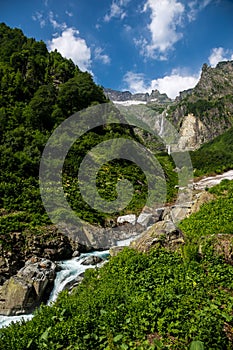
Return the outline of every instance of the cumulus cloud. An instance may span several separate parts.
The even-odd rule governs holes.
[[[126,85],[126,88],[132,92],[133,93],[143,92],[147,92],[148,88],[145,83],[144,78],[144,74],[142,73],[136,73],[129,71],[125,74],[123,80]]]
[[[140,53],[147,58],[154,58],[160,60],[167,60],[169,51],[173,49],[176,43],[181,40],[184,34],[184,28],[187,23],[195,20],[199,12],[205,9],[210,4],[217,0],[191,0],[187,1],[181,0],[146,0],[142,13],[150,14],[147,27],[148,32],[146,32],[140,37],[134,38],[134,42],[140,49]]]
[[[230,54],[229,50],[224,50],[224,48],[220,47],[216,48],[213,48],[211,54],[208,59],[211,66],[214,67],[216,66],[218,62],[222,61],[233,60],[233,54]]]
[[[102,48],[98,47],[96,48],[95,48],[94,52],[94,56],[96,60],[100,61],[104,64],[109,64],[111,61],[109,56],[103,53],[104,50]]]
[[[111,4],[111,6],[109,12],[104,16],[104,20],[105,22],[109,22],[114,18],[120,18],[121,20],[125,18],[126,17],[126,13],[125,8],[131,0],[114,0]]]
[[[156,52],[162,53],[163,58],[167,50],[171,49],[176,42],[182,37],[182,33],[178,31],[178,27],[182,25],[182,20],[185,10],[184,5],[180,2],[176,0],[147,0],[143,11],[145,12],[150,11],[150,22],[148,26],[149,31],[151,39],[149,41],[144,38],[141,42],[144,54],[150,57],[154,57]]]
[[[158,90],[162,93],[166,93],[169,97],[173,99],[177,96],[178,96],[180,91],[186,90],[194,87],[197,83],[199,79],[199,75],[193,75],[195,76],[190,75],[186,76],[179,75],[178,73],[172,71],[172,75],[166,76],[162,78],[156,79],[151,81],[151,91],[152,89],[156,89]]]
[[[87,45],[86,41],[79,36],[79,31],[72,28],[67,28],[62,31],[61,35],[54,38],[48,43],[48,48],[51,52],[56,49],[64,56],[73,60],[75,64],[77,64],[80,69],[84,71],[89,70],[91,63],[91,49]]]
[[[178,96],[180,91],[186,90],[194,87],[197,83],[200,77],[200,73],[196,75],[183,75],[176,70],[173,70],[170,75],[165,76],[162,78],[154,79],[147,83],[143,74],[139,73],[127,72],[124,78],[124,82],[129,90],[133,93],[144,92],[150,92],[157,89],[161,93],[166,93],[169,97],[173,99]]]

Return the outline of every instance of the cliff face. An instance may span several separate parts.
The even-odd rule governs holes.
[[[219,98],[223,97],[227,95],[232,95],[233,91],[233,61],[226,61],[222,62],[219,62],[215,68],[210,67],[205,64],[203,64],[201,77],[199,81],[193,91],[193,93],[200,97],[209,98]]]
[[[210,141],[230,128],[233,124],[233,61],[228,61],[226,62],[220,62],[215,68],[209,67],[205,64],[203,66],[200,80],[194,89],[181,92],[174,105],[167,110],[168,117],[176,126],[180,132],[179,149],[193,150],[196,149],[203,143]]]

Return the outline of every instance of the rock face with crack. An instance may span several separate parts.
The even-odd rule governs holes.
[[[47,300],[53,287],[56,274],[56,265],[51,261],[47,259],[33,257],[27,261],[24,267],[19,270],[17,274],[5,282],[0,288],[0,314],[9,316],[12,315],[24,314],[32,312],[35,308],[39,306],[41,302]]]

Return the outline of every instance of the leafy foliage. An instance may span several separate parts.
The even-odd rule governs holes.
[[[107,102],[101,87],[96,85],[88,72],[81,72],[73,62],[64,58],[56,51],[48,53],[45,44],[25,37],[19,29],[11,29],[4,24],[0,24],[0,128],[1,136],[0,149],[1,153],[0,166],[0,206],[9,212],[14,211],[26,211],[30,214],[31,222],[41,225],[48,221],[41,202],[38,183],[39,164],[43,149],[51,133],[61,122],[74,113],[94,104]],[[107,215],[99,213],[91,208],[84,202],[80,193],[77,176],[79,165],[89,150],[99,143],[113,138],[122,137],[141,142],[131,127],[116,125],[102,126],[85,134],[71,149],[64,165],[63,180],[68,199],[72,207],[82,218],[96,224],[105,224]],[[134,188],[134,196],[126,211],[138,212],[145,204],[147,193],[147,188],[144,174],[136,165],[126,161],[116,160],[100,169],[97,180],[100,195],[110,201],[116,198],[116,185],[119,178],[132,181]],[[176,175],[172,172],[173,164],[169,157],[161,156],[166,178],[171,180],[168,189],[168,201],[175,195],[174,186]]]
[[[232,142],[233,136],[233,127],[223,134],[217,137],[212,141],[207,143],[202,146],[197,150],[191,153],[191,157],[196,176],[200,176],[205,174],[216,173],[221,173],[225,171],[233,168],[233,146]]]
[[[204,204],[201,208],[197,213],[193,214],[188,218],[183,220],[180,226],[183,231],[187,236],[190,240],[197,239],[203,236],[217,234],[215,233],[233,234],[232,221],[233,223],[233,181],[225,180],[218,185],[209,190],[209,192],[214,194],[218,197],[216,199],[208,203]]]
[[[71,294],[63,292],[52,307],[42,306],[31,321],[18,323],[0,331],[0,348],[5,350],[80,349],[149,349],[183,349],[202,344],[208,350],[231,350],[231,344],[224,327],[233,328],[232,267],[207,249],[202,259],[198,256],[197,244],[200,237],[218,232],[232,233],[233,184],[226,181],[211,191],[217,196],[216,201],[204,205],[198,213],[183,221],[180,226],[189,242],[184,251],[172,253],[161,249],[145,254],[126,249],[99,269],[86,271],[84,281]],[[0,28],[0,130],[1,136],[0,149],[1,153],[0,166],[0,237],[2,248],[13,250],[10,233],[29,230],[50,223],[40,199],[38,180],[39,161],[44,146],[53,129],[73,113],[94,104],[106,102],[102,88],[95,85],[89,73],[80,71],[71,60],[64,59],[57,51],[48,53],[45,43],[26,38],[19,29],[12,29],[1,23]],[[65,162],[63,178],[64,188],[71,205],[83,217],[93,223],[104,224],[107,217],[92,210],[82,201],[78,188],[77,174],[80,163],[87,152],[100,142],[112,139],[113,135],[140,141],[132,128],[113,125],[107,125],[88,132],[71,148]],[[147,185],[144,173],[132,161],[114,160],[100,167],[97,179],[99,193],[107,200],[116,199],[116,184],[119,179],[129,179],[134,185],[134,196],[125,211],[139,211],[144,204],[147,196]],[[200,161],[204,154],[210,154],[209,146],[213,150],[211,154],[216,155],[224,149],[227,153],[221,169],[232,165],[231,158],[225,161],[232,150],[230,143],[232,136],[230,131],[226,135],[192,156],[196,169],[201,172],[218,171],[219,162],[216,156],[213,166]],[[167,154],[156,154],[168,180],[167,201],[176,196],[174,186],[177,180],[172,159]],[[196,106],[190,105],[190,110],[195,107],[203,113],[203,101]],[[210,109],[217,108],[211,105]]]
[[[84,280],[70,296],[64,291],[52,307],[42,307],[30,322],[13,325],[0,331],[0,346],[7,350],[16,349],[106,349],[175,349],[188,348],[193,339],[204,344],[205,348],[215,350],[230,349],[230,343],[224,331],[225,322],[232,325],[232,314],[233,298],[229,291],[232,287],[233,268],[223,263],[220,258],[214,258],[208,255],[199,264],[196,260],[186,264],[180,254],[167,252],[163,250],[152,251],[147,255],[126,248],[122,253],[113,258],[100,269],[86,271]]]

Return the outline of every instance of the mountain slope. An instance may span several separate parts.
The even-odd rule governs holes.
[[[193,167],[195,170],[195,175],[200,176],[204,174],[217,173],[221,173],[225,171],[233,168],[233,128],[231,128],[223,134],[217,137],[211,141],[203,145],[197,150],[190,153],[192,161]]]
[[[210,67],[205,64],[203,65],[200,79],[196,86],[192,89],[180,92],[180,96],[174,101],[168,98],[166,94],[161,94],[155,89],[151,94],[145,93],[132,94],[128,91],[121,92],[110,89],[105,89],[105,95],[116,104],[121,104],[127,106],[140,104],[144,104],[149,108],[153,109],[155,118],[161,119],[162,115],[170,120],[180,132],[180,140],[176,146],[176,150],[193,150],[199,148],[202,144],[207,142],[222,134],[233,125],[233,61],[220,62],[215,68]]]
[[[201,77],[194,89],[190,90],[186,93],[184,92],[180,94],[180,98],[177,98],[176,103],[167,110],[168,117],[177,127],[180,131],[181,137],[179,145],[179,149],[187,149],[191,150],[196,149],[205,143],[220,135],[230,128],[233,124],[233,61],[229,61],[225,62],[221,62],[214,68],[209,67],[205,64],[203,65]]]

